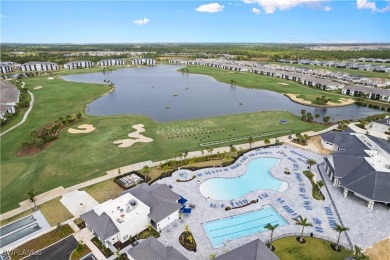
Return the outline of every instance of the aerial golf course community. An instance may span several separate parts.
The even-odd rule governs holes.
[[[17,253],[38,254],[43,259],[50,259],[57,254],[65,255],[63,259],[173,259],[272,259],[345,259],[353,256],[358,260],[389,253],[386,245],[388,231],[379,227],[388,217],[389,147],[387,130],[380,132],[375,130],[375,123],[388,125],[388,109],[378,100],[377,107],[354,104],[363,100],[361,96],[348,96],[336,90],[327,91],[287,78],[199,65],[156,64],[153,59],[147,59],[152,65],[133,66],[135,59],[126,66],[53,70],[32,75],[27,73],[2,81],[2,87],[12,85],[20,91],[21,99],[31,103],[3,122],[1,130],[1,245],[3,258],[21,259],[26,255]],[[371,176],[374,171],[376,178],[357,178],[362,175]],[[376,221],[367,222],[363,215]]]

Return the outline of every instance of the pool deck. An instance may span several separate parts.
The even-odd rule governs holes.
[[[188,182],[176,182],[182,169],[174,172],[171,178],[165,178],[158,181],[158,183],[172,185],[172,190],[188,200],[187,205],[191,203],[197,205],[190,215],[184,216],[178,221],[162,231],[159,240],[165,245],[173,246],[190,259],[208,259],[210,254],[214,252],[219,255],[259,238],[263,241],[269,240],[270,231],[263,232],[226,242],[224,247],[213,248],[202,226],[203,223],[259,209],[268,204],[272,205],[279,214],[291,224],[276,229],[274,237],[285,234],[301,232],[301,227],[295,225],[292,218],[302,214],[314,226],[305,228],[305,233],[313,232],[316,236],[321,236],[336,240],[338,235],[332,228],[333,223],[340,223],[325,188],[320,189],[325,197],[325,201],[317,201],[311,197],[311,184],[308,178],[301,173],[308,168],[306,162],[307,158],[313,159],[319,163],[323,162],[323,156],[318,154],[287,145],[268,148],[260,148],[247,153],[238,159],[234,165],[241,162],[241,166],[232,170],[228,165],[229,171],[223,171],[224,167],[217,167],[198,170],[191,173],[187,171],[189,178],[196,174],[196,178]],[[202,182],[208,179],[218,177],[236,177],[245,173],[247,167],[241,167],[252,159],[265,157],[281,158],[280,163],[269,170],[275,178],[288,182],[288,187],[286,191],[282,192],[267,190],[255,190],[232,202],[236,205],[236,201],[245,199],[249,201],[258,199],[257,203],[225,212],[225,206],[231,206],[231,201],[222,201],[207,199],[201,193],[199,187]],[[380,220],[388,216],[389,211],[382,208],[371,210],[367,209],[363,201],[355,202],[356,198],[352,198],[352,203],[342,203],[342,193],[331,185],[330,189],[332,197],[338,198],[335,206],[344,208],[339,211],[344,224],[351,229],[349,235],[353,243],[364,248],[388,236],[388,232],[378,224],[366,224],[366,220],[372,217],[362,218],[360,216],[380,216]],[[197,252],[189,252],[179,244],[178,237],[184,230],[187,224],[193,234],[198,248]],[[317,167],[313,166],[312,171],[316,176],[317,180],[321,179]],[[360,229],[360,225],[367,226],[363,230],[368,231],[363,238]],[[342,234],[341,241],[344,245],[348,243],[346,235]],[[283,174],[286,167],[291,171],[290,175]],[[210,170],[217,173],[211,174],[204,174]],[[356,207],[361,215],[354,214]],[[216,207],[211,207],[210,204],[216,204]]]

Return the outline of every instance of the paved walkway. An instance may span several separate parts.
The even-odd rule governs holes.
[[[140,170],[145,166],[154,167],[173,159],[173,158],[156,162],[150,161],[152,160],[137,163],[125,166],[107,171],[107,175],[102,176],[70,187],[64,189],[62,186],[44,193],[37,196],[36,201],[37,205],[39,205],[56,198],[61,196],[69,192],[81,189],[91,185],[105,181],[113,178],[121,174],[133,171]],[[12,217],[25,211],[33,208],[33,204],[28,200],[26,200],[19,203],[21,207],[2,214],[0,216],[0,220],[3,220]],[[253,145],[247,144],[233,145],[237,149],[247,149],[252,148],[261,147],[265,145],[264,141],[258,141],[251,144]],[[318,132],[310,131],[301,134],[306,134],[309,136],[315,136],[327,132],[331,131],[337,128],[337,124]],[[271,143],[275,143],[276,139],[277,139],[281,142],[294,144],[292,145],[296,146],[300,146],[293,143],[288,139],[289,135],[270,139]],[[218,153],[229,152],[231,148],[228,146],[216,148],[211,152],[214,154]],[[194,151],[188,153],[187,159],[192,158],[203,156],[202,151]],[[204,149],[204,154],[208,154],[207,153]],[[179,158],[175,158],[178,160]]]
[[[30,105],[28,109],[24,115],[22,121],[20,122],[16,125],[1,133],[0,136],[0,137],[24,123],[26,120],[33,107],[34,100],[34,95],[29,91],[27,92],[30,94],[31,100]],[[23,81],[23,85],[20,87],[24,88],[25,83]]]
[[[354,131],[358,133],[365,134],[369,133],[368,134],[368,135],[376,137],[387,140],[390,136],[375,130],[371,129],[362,129],[356,125],[360,123],[350,123],[348,126]]]

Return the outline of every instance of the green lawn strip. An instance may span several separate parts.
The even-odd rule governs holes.
[[[102,203],[110,199],[113,199],[118,197],[124,190],[111,179],[104,181],[84,188],[83,190],[85,191],[94,198],[97,202]]]
[[[21,218],[22,218],[33,213],[32,209],[30,210],[28,210],[18,214],[12,217],[5,219],[0,222],[0,226],[4,226],[10,223],[20,219]]]
[[[8,133],[1,140],[1,163],[2,167],[1,182],[1,211],[4,212],[17,207],[19,202],[27,199],[26,191],[34,188],[42,193],[59,186],[68,187],[106,174],[106,171],[126,165],[147,160],[157,161],[174,157],[179,152],[201,150],[200,143],[220,140],[288,129],[296,133],[311,130],[315,131],[325,129],[322,125],[306,123],[291,113],[278,111],[253,113],[202,119],[161,123],[138,115],[97,117],[87,115],[81,124],[93,124],[98,130],[88,134],[69,134],[66,127],[60,134],[59,138],[38,154],[22,157],[15,156],[23,142],[31,141],[31,131],[40,129],[56,120],[61,116],[71,115],[84,111],[85,105],[108,90],[107,86],[96,84],[69,82],[59,79],[49,80],[45,77],[25,78],[26,87],[43,86],[40,90],[35,92],[36,103],[26,122],[22,125]],[[146,130],[143,134],[154,139],[152,143],[138,143],[128,148],[118,148],[112,141],[126,138],[129,133],[135,131],[131,126],[135,124],[144,124]],[[280,124],[282,118],[289,122],[284,125]],[[218,146],[227,146],[227,142]],[[247,141],[243,140],[236,143],[244,143]]]
[[[296,94],[300,98],[313,102],[316,102],[316,98],[324,96],[334,103],[340,103],[339,98],[347,98],[347,96],[330,92],[324,91],[310,87],[291,81],[278,78],[254,74],[247,72],[234,72],[226,70],[202,66],[188,66],[187,68],[189,73],[202,74],[210,76],[221,82],[230,84],[233,79],[234,85],[250,88],[269,90],[274,92]],[[282,85],[277,83],[285,83],[289,85]]]
[[[73,260],[78,260],[82,258],[88,254],[92,252],[91,251],[87,245],[78,244],[77,248],[72,252],[70,259]]]
[[[293,64],[287,64],[275,62],[271,63],[283,66],[288,66],[300,68],[304,67],[305,68],[309,68],[317,70],[328,70],[334,72],[341,72],[348,73],[354,75],[359,75],[365,77],[376,77],[390,79],[390,73],[384,73],[371,71],[357,70],[345,68],[339,68],[324,66],[313,65]],[[386,63],[381,63],[381,65],[386,65]],[[368,63],[366,64],[370,64],[374,65],[376,64]]]
[[[20,259],[27,256],[24,254],[18,255],[18,252],[27,252],[31,253],[31,254],[49,246],[52,244],[57,242],[73,233],[73,232],[72,228],[68,225],[63,225],[65,226],[58,227],[54,230],[30,241],[22,245],[10,252],[10,257],[11,255],[12,260],[15,260]],[[12,254],[12,252],[15,252],[15,255]]]
[[[335,252],[330,246],[331,242],[312,237],[305,237],[306,242],[305,244],[301,244],[296,241],[296,237],[286,237],[274,241],[273,244],[276,249],[274,252],[280,259],[297,260],[344,260],[347,256],[352,256],[352,252],[347,250],[343,247],[341,252]]]
[[[68,210],[60,201],[61,197],[57,198],[49,201],[43,204],[39,205],[41,211],[45,218],[51,226],[54,226],[64,222],[65,221],[73,217],[73,216]]]

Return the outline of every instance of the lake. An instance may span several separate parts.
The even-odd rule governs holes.
[[[208,76],[193,74],[188,74],[176,71],[183,66],[169,65],[157,65],[159,66],[136,68],[127,68],[106,72],[62,76],[63,80],[80,82],[105,84],[104,79],[115,83],[115,90],[101,97],[86,106],[86,113],[93,115],[105,115],[138,114],[143,115],[157,121],[163,122],[192,119],[253,112],[278,110],[283,111],[289,111],[300,116],[300,110],[305,109],[314,115],[318,113],[321,117],[330,115],[336,121],[344,119],[358,119],[369,115],[381,113],[381,111],[366,107],[358,106],[354,104],[349,106],[334,108],[319,108],[301,105],[293,102],[282,94],[266,90],[250,89],[219,82]]]

